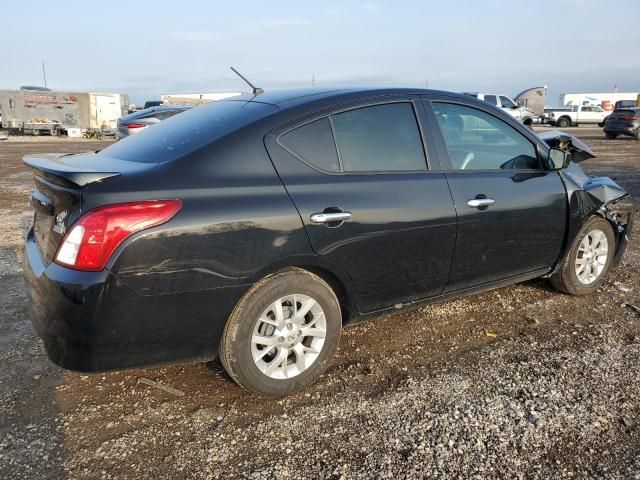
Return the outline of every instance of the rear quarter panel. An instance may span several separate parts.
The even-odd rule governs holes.
[[[104,191],[93,191],[87,209],[99,204],[124,202],[133,200],[178,198],[183,201],[183,209],[168,223],[129,238],[118,250],[108,267],[118,278],[140,294],[153,295],[247,285],[256,282],[258,273],[288,257],[312,253],[299,216],[266,154],[260,133],[239,131],[179,160],[158,166],[146,175],[134,175],[104,184]]]

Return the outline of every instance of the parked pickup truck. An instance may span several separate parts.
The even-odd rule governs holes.
[[[527,107],[520,106],[513,100],[507,96],[503,95],[490,94],[474,92],[465,92],[466,95],[472,96],[498,107],[517,119],[522,123],[530,127],[534,123],[539,123],[539,120],[534,111]]]
[[[604,111],[601,107],[592,105],[583,105],[579,106],[574,106],[569,110],[565,108],[553,109],[545,113],[547,123],[562,128],[573,126],[577,126],[581,124],[598,124],[601,128],[604,123],[604,119],[608,116],[610,112]]]

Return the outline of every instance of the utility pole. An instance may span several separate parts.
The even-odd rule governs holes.
[[[42,64],[42,69],[44,84],[45,89],[47,86],[46,74],[45,63],[43,59]]]
[[[312,77],[312,88],[315,88],[315,74],[313,74]]]

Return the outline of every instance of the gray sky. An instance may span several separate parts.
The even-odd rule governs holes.
[[[405,86],[434,88],[457,91],[488,91],[513,95],[528,87],[546,85],[550,88],[547,103],[556,104],[560,93],[611,91],[616,83],[619,91],[640,91],[640,0],[601,1],[597,0],[477,1],[331,1],[226,2],[195,0],[172,1],[96,2],[67,1],[54,4],[49,1],[18,2],[1,0],[0,45],[0,89],[42,84],[41,60],[46,61],[48,86],[56,90],[127,92],[134,103],[155,98],[162,93],[247,90],[245,85],[228,70],[232,64],[256,84],[266,89],[309,86],[314,74],[317,86]]]

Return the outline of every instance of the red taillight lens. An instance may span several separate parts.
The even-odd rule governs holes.
[[[616,119],[620,120],[624,120],[633,121],[638,120],[640,117],[634,116],[623,116],[621,117],[617,117]]]
[[[56,254],[55,262],[78,270],[93,271],[103,270],[111,255],[126,238],[137,232],[165,223],[175,216],[182,207],[182,200],[158,200],[116,204],[99,207],[84,214],[73,226],[65,236]]]
[[[138,128],[142,128],[146,126],[145,125],[140,123],[131,123],[124,125],[128,128],[134,129]]]

